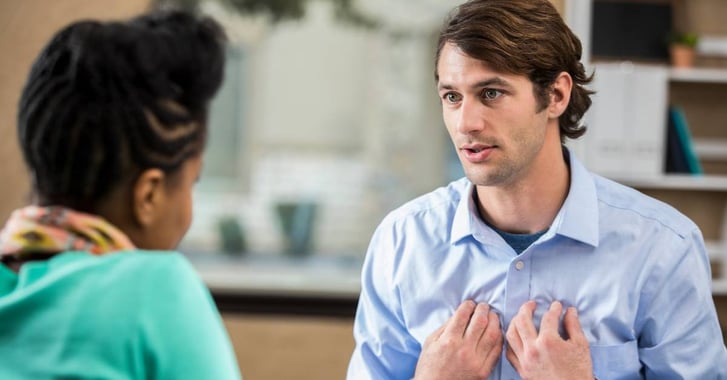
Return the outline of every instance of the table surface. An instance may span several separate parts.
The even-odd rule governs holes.
[[[357,298],[360,291],[360,276],[363,259],[350,256],[314,255],[299,257],[291,257],[280,254],[256,254],[232,255],[216,253],[185,253],[211,291],[216,294],[230,294],[239,293],[278,296],[329,297],[344,297]]]

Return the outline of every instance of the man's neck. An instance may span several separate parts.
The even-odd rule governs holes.
[[[503,186],[476,186],[475,200],[481,217],[490,224],[503,231],[513,233],[534,233],[548,228],[551,224],[561,207],[568,193],[570,184],[570,170],[563,153],[562,147],[558,146],[557,152],[554,148],[544,154],[525,176],[514,183]]]

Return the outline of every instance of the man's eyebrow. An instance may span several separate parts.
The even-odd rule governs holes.
[[[494,85],[495,86],[510,88],[513,86],[509,82],[504,79],[500,77],[495,77],[484,80],[475,83],[470,86],[471,89],[475,89],[486,88]],[[454,86],[450,84],[440,82],[438,85],[438,90],[450,90],[454,89]]]
[[[489,87],[495,85],[501,87],[505,87],[509,88],[513,86],[506,80],[500,77],[495,77],[490,79],[489,79],[479,82],[472,86],[472,88],[480,88]]]

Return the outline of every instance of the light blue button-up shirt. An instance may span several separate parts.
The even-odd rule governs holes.
[[[531,299],[539,304],[534,317],[536,325],[551,302],[557,300],[577,308],[580,322],[589,341],[595,376],[601,379],[727,379],[727,350],[724,345],[711,293],[710,267],[700,230],[694,223],[671,207],[631,189],[590,173],[570,154],[571,185],[566,199],[548,231],[519,255],[492,229],[479,218],[472,195],[474,186],[464,178],[406,204],[388,215],[374,232],[362,272],[362,288],[354,328],[356,346],[349,366],[348,379],[408,379],[412,377],[424,340],[446,321],[465,299],[488,303],[499,313],[504,332],[522,304]],[[521,379],[503,355],[489,379]]]

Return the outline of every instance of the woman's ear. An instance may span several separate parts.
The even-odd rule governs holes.
[[[561,72],[555,80],[552,85],[550,104],[548,108],[549,116],[551,118],[558,118],[564,113],[568,106],[570,99],[573,83],[571,76],[566,72]]]
[[[132,192],[132,198],[133,216],[137,224],[142,227],[146,227],[154,223],[160,213],[164,212],[163,205],[165,201],[165,195],[164,187],[166,178],[164,172],[159,169],[154,168],[145,170],[140,174],[134,184]]]

